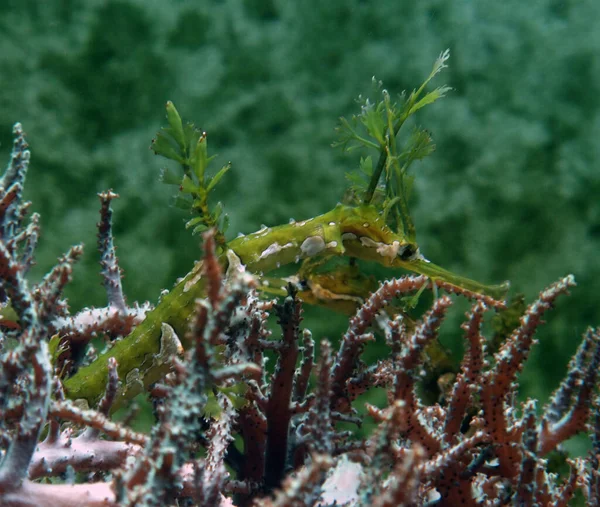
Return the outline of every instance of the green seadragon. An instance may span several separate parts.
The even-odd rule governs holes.
[[[427,276],[435,287],[437,283],[496,299],[503,299],[509,284],[488,286],[452,273],[428,261],[420,252],[415,239],[415,229],[407,208],[412,179],[407,172],[412,163],[430,154],[434,148],[429,132],[416,128],[401,146],[398,137],[407,119],[421,108],[444,96],[450,88],[443,86],[426,93],[426,85],[444,66],[450,54],[446,50],[438,58],[430,75],[418,89],[394,102],[386,90],[380,90],[381,99],[376,102],[362,101],[360,114],[349,120],[341,119],[339,145],[348,150],[359,147],[374,150],[378,155],[375,165],[370,155],[360,160],[360,172],[349,174],[351,186],[343,202],[327,213],[304,220],[273,227],[264,227],[253,233],[226,241],[227,218],[220,203],[210,209],[208,198],[211,191],[229,169],[227,164],[210,179],[205,173],[209,162],[206,134],[183,122],[173,104],[167,103],[168,126],[159,133],[153,144],[154,152],[177,162],[183,168],[183,178],[165,170],[162,180],[179,186],[178,204],[187,208],[195,215],[186,225],[195,231],[214,230],[220,263],[224,269],[241,268],[258,275],[259,290],[267,294],[281,294],[286,283],[293,279],[303,300],[350,313],[374,289],[373,282],[363,275],[355,263],[355,259],[371,261],[390,267],[398,267]],[[108,373],[107,358],[114,357],[118,360],[120,377],[127,381],[123,398],[129,398],[159,379],[169,370],[167,362],[160,359],[173,347],[172,330],[184,340],[196,298],[205,297],[205,280],[202,275],[202,262],[198,262],[188,275],[168,293],[133,332],[88,366],[82,368],[64,383],[66,395],[72,399],[85,399],[91,405],[97,403],[104,390]],[[266,277],[269,273],[284,265],[298,265],[295,276],[284,279]],[[326,269],[329,261],[342,258],[348,262]]]

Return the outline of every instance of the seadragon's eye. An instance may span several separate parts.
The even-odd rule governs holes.
[[[402,260],[406,261],[414,259],[418,253],[418,248],[416,245],[410,244],[406,244],[401,250],[398,255],[398,257]]]

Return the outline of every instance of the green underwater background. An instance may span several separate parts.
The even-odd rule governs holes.
[[[417,121],[431,132],[438,150],[414,168],[416,178],[411,208],[422,253],[441,266],[487,284],[511,280],[511,294],[523,293],[528,303],[547,285],[571,272],[579,286],[550,313],[522,377],[522,394],[544,400],[564,375],[567,362],[588,325],[600,325],[597,282],[600,274],[600,4],[597,0],[414,1],[304,0],[140,1],[0,0],[0,160],[9,160],[12,123],[22,121],[33,153],[25,194],[41,217],[42,233],[35,276],[41,276],[70,245],[84,241],[87,250],[67,292],[72,309],[105,304],[95,243],[99,204],[95,193],[111,188],[122,196],[114,205],[115,235],[128,301],[156,301],[159,292],[187,273],[200,254],[199,240],[184,229],[185,213],[168,205],[174,190],[158,181],[164,161],[151,155],[149,143],[164,121],[164,102],[172,99],[183,116],[207,131],[211,152],[220,154],[215,168],[230,160],[233,166],[216,191],[230,218],[229,237],[331,210],[344,193],[345,172],[358,166],[358,155],[331,148],[338,118],[357,112],[356,96],[369,93],[373,75],[393,94],[419,86],[439,54],[450,47],[449,67],[432,84],[452,86],[449,96],[418,113]],[[307,308],[307,324],[317,337],[338,338],[347,318]],[[458,326],[468,305],[460,303],[443,327],[442,341],[460,357],[461,333]],[[380,269],[375,272],[381,278],[399,274]]]

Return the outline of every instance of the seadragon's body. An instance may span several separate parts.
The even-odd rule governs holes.
[[[450,88],[443,86],[426,93],[426,85],[444,67],[450,52],[444,51],[436,61],[430,74],[420,87],[396,104],[385,89],[381,91],[382,99],[375,103],[366,100],[361,107],[361,113],[351,121],[341,120],[339,144],[347,149],[350,143],[378,152],[377,164],[368,156],[360,160],[360,175],[351,175],[350,204],[339,204],[327,213],[305,220],[272,227],[264,227],[256,232],[225,242],[226,221],[220,204],[210,209],[208,195],[229,169],[229,163],[209,179],[205,172],[212,157],[208,156],[206,134],[189,123],[184,124],[174,105],[168,101],[166,109],[169,126],[160,131],[152,145],[154,152],[178,163],[183,170],[183,178],[164,170],[163,182],[178,186],[180,202],[195,216],[186,225],[197,231],[213,229],[219,249],[219,262],[225,270],[240,267],[257,275],[262,291],[274,293],[265,275],[281,266],[299,262],[298,273],[311,283],[297,289],[305,301],[348,310],[373,289],[357,271],[350,275],[341,269],[317,279],[315,267],[334,257],[371,261],[390,267],[400,267],[426,276],[436,286],[470,292],[476,297],[494,299],[503,298],[508,285],[487,286],[451,273],[428,261],[420,253],[415,240],[415,232],[408,208],[408,198],[413,178],[406,173],[412,163],[425,157],[435,149],[428,131],[415,128],[403,147],[396,140],[407,119],[420,109],[444,96]],[[205,296],[206,283],[200,261],[159,303],[132,332],[103,356],[65,381],[64,385],[67,396],[73,399],[85,399],[92,406],[103,394],[108,373],[107,364],[108,357],[115,357],[119,365],[120,378],[125,380],[124,398],[129,398],[160,379],[170,368],[169,352],[180,344],[175,335],[184,342],[196,298]],[[366,133],[359,132],[361,124]]]
[[[506,291],[507,285],[487,286],[455,275],[424,259],[415,245],[386,225],[379,210],[373,205],[351,206],[339,204],[333,210],[316,217],[273,227],[264,227],[254,233],[239,237],[227,243],[218,259],[224,269],[243,266],[246,271],[263,275],[284,265],[309,260],[318,261],[337,256],[373,261],[386,266],[403,268],[428,276],[434,283],[438,281],[493,298],[501,298]],[[163,335],[164,323],[168,325],[184,340],[196,298],[205,296],[205,281],[202,276],[202,263],[198,262],[195,267],[162,298],[159,303],[130,335],[117,343],[106,354],[64,382],[66,394],[71,399],[85,399],[90,406],[96,403],[103,393],[108,373],[108,357],[114,357],[118,360],[120,377],[126,381],[122,397],[128,399],[161,378],[169,367],[158,359],[165,355],[168,343]]]

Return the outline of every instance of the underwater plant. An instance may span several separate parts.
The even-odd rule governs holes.
[[[351,184],[343,202],[325,214],[259,231],[227,241],[224,207],[211,204],[211,192],[229,170],[228,164],[209,178],[206,134],[183,122],[172,102],[167,104],[168,127],[159,132],[152,149],[182,166],[183,177],[164,170],[163,180],[180,188],[176,202],[193,214],[186,226],[203,235],[204,258],[154,306],[126,303],[112,235],[112,191],[101,193],[98,240],[107,305],[71,314],[62,293],[82,246],[72,247],[38,284],[27,280],[39,234],[39,217],[34,213],[26,224],[30,204],[23,201],[22,191],[30,155],[22,127],[17,123],[11,160],[0,184],[0,295],[2,299],[0,352],[0,505],[96,506],[103,505],[261,505],[286,506],[339,505],[568,505],[579,488],[589,505],[599,504],[600,400],[595,388],[600,364],[600,332],[588,329],[563,381],[540,414],[534,401],[519,402],[517,377],[527,358],[544,315],[576,282],[568,275],[543,291],[511,324],[494,354],[481,329],[487,310],[503,311],[508,284],[489,286],[454,274],[428,261],[419,250],[408,204],[412,179],[408,168],[434,150],[429,132],[416,128],[400,143],[408,117],[445,95],[447,86],[425,91],[430,80],[445,67],[448,51],[441,54],[423,85],[394,102],[385,89],[376,103],[363,99],[359,116],[341,121],[339,144],[346,149],[362,147],[378,154],[361,158],[359,172],[348,175]],[[463,328],[468,349],[448,392],[434,404],[425,405],[418,387],[428,355],[453,300],[441,291],[473,300]],[[352,315],[336,353],[328,340],[320,340],[318,348],[309,330],[301,329],[303,304],[317,304]],[[141,393],[148,393],[154,404],[154,426],[148,436],[112,419],[113,412]],[[569,472],[562,477],[549,471],[546,458],[571,436],[588,430],[594,448],[588,457],[568,460]],[[403,268],[415,274],[390,279],[372,288],[356,259]],[[356,411],[356,398],[376,386],[387,390],[387,406],[368,405],[366,417]],[[360,357],[377,333],[386,341],[388,356],[369,366]],[[415,308],[423,291],[433,289],[434,300],[425,312]],[[367,417],[377,423],[374,430],[363,438],[350,428],[359,427]],[[94,337],[105,337],[107,350],[98,356],[89,344]],[[267,325],[270,314],[275,314],[282,336],[273,338]],[[296,271],[284,276],[277,270],[286,264]]]

